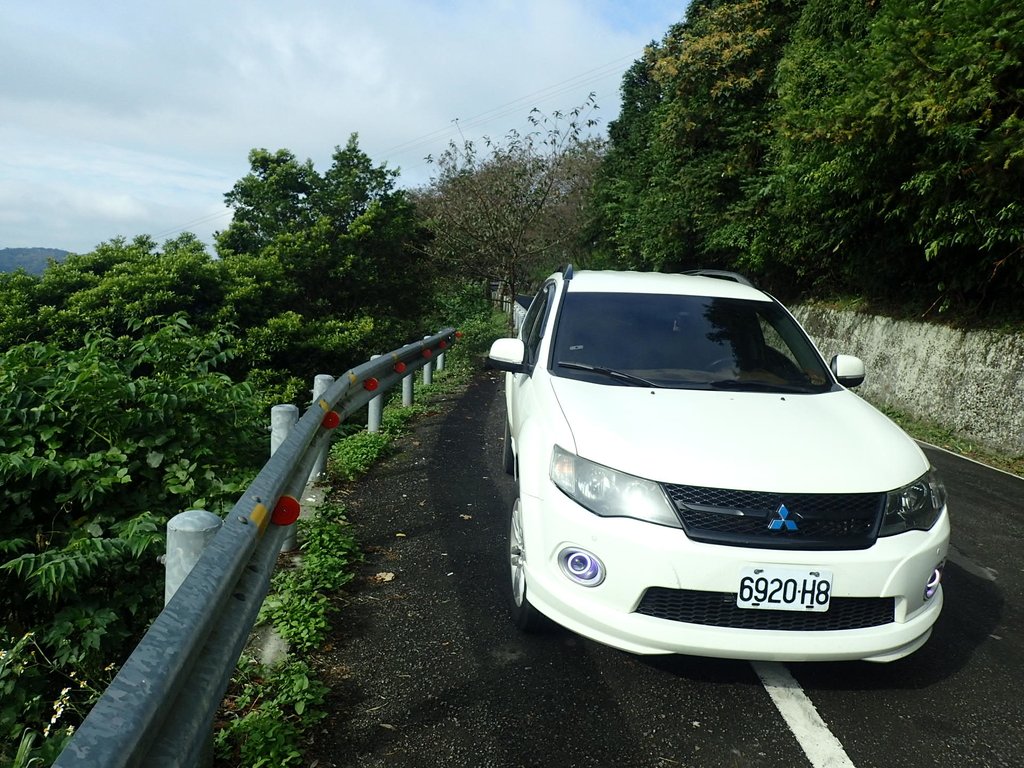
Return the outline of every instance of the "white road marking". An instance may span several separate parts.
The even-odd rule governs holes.
[[[752,666],[785,721],[814,768],[855,768],[840,742],[830,731],[817,712],[813,704],[784,665],[773,662],[752,662]]]
[[[997,579],[998,572],[994,569],[983,566],[977,563],[960,551],[956,546],[951,544],[946,558],[951,562],[955,563],[969,573],[985,580],[995,582]]]
[[[982,461],[963,455],[942,446],[932,444],[922,440],[916,439],[919,444],[932,448],[963,460],[985,468],[1008,476],[1018,480],[1024,480],[1024,477],[1000,468],[987,464]]]

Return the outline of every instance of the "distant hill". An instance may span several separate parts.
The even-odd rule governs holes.
[[[34,247],[36,248],[0,248],[0,272],[11,272],[22,269],[31,274],[39,275],[45,270],[50,259],[62,262],[71,252],[58,249]]]

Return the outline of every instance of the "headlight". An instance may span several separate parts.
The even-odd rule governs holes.
[[[628,517],[677,528],[681,525],[671,504],[660,486],[656,483],[608,468],[577,456],[555,445],[553,449],[549,471],[552,482],[575,501],[597,515],[605,517]]]
[[[879,536],[888,536],[911,530],[928,530],[935,524],[946,504],[946,491],[935,469],[930,469],[927,473],[912,484],[888,494],[886,509]]]

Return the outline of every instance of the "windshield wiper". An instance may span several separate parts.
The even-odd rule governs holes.
[[[645,386],[659,388],[662,386],[641,377],[606,367],[595,366],[587,364],[567,361],[562,361],[555,364],[559,367],[585,371],[599,374],[638,386]]]
[[[811,385],[804,385],[784,384],[760,380],[721,379],[709,382],[709,386],[716,389],[726,389],[754,391],[794,393],[813,393],[819,390]]]

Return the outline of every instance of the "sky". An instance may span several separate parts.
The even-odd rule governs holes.
[[[686,0],[178,0],[4,0],[0,7],[0,247],[48,247],[84,253],[113,238],[148,234],[160,242],[189,230],[209,245],[213,234],[231,223],[223,195],[249,171],[247,156],[251,148],[284,149],[326,171],[334,148],[357,132],[361,149],[375,162],[400,171],[399,185],[412,188],[429,183],[433,167],[423,158],[441,153],[451,140],[503,137],[509,129],[523,129],[530,109],[570,111],[595,92],[601,131],[618,114],[621,77],[650,41],[659,40],[685,13]]]

